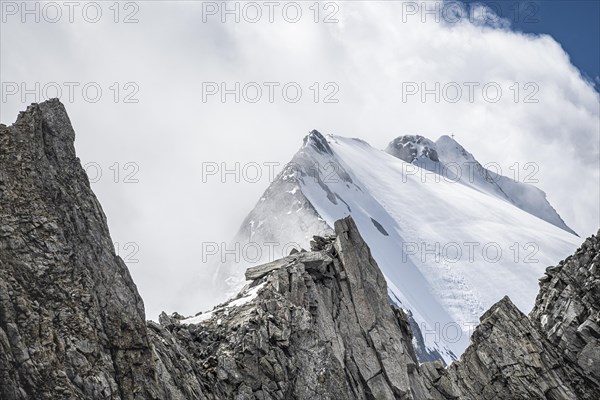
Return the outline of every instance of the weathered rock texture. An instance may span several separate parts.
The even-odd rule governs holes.
[[[600,232],[596,237],[586,240],[574,255],[561,262],[558,266],[547,269],[546,274],[540,281],[541,290],[536,300],[536,305],[530,316],[533,324],[550,342],[570,365],[580,368],[596,385],[600,385],[600,241]]]
[[[385,280],[351,218],[336,222],[335,235],[314,238],[310,252],[300,251],[269,264],[248,269],[246,276],[251,283],[237,296],[206,314],[187,319],[177,315],[161,315],[160,324],[144,321],[143,304],[124,264],[114,251],[104,216],[73,149],[74,133],[63,106],[56,100],[29,107],[10,128],[0,124],[0,399],[234,399],[238,400],[301,399],[600,399],[599,348],[599,235],[588,239],[574,256],[547,270],[535,308],[528,319],[505,297],[483,316],[462,359],[447,368],[435,363],[417,364],[409,322],[404,312],[389,305]]]
[[[144,383],[154,375],[142,301],[124,263],[115,253],[103,212],[91,190],[87,177],[76,156],[74,146],[74,132],[64,108],[57,99],[33,106],[20,114],[15,124],[9,127],[0,126],[0,395],[1,399],[151,398]]]
[[[259,287],[257,296],[242,306],[221,306],[206,320],[197,324],[184,324],[165,318],[164,327],[150,324],[159,357],[171,363],[191,364],[198,374],[210,382],[205,395],[211,399],[418,399],[429,398],[412,347],[408,323],[402,311],[392,309],[388,303],[385,280],[351,218],[336,222],[337,240],[319,238],[313,245],[313,251],[296,253],[266,267],[257,267],[247,271],[247,276],[256,278],[246,291]],[[182,393],[183,398],[194,398],[186,380],[178,384],[179,368],[165,368],[161,380],[172,383],[172,392]],[[180,346],[174,354],[171,346]]]
[[[423,366],[433,383],[435,398],[443,399],[600,399],[600,272],[600,230],[597,235],[587,239],[575,253],[557,266],[548,268],[545,275],[540,281],[541,289],[529,318],[519,311],[506,296],[482,316],[481,322],[471,338],[472,344],[459,360],[445,370],[430,364]]]

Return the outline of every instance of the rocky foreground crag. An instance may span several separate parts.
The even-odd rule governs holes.
[[[115,253],[104,216],[74,150],[74,133],[65,110],[57,99],[29,107],[10,128],[0,124],[0,399],[261,399],[600,399],[600,235],[588,238],[574,255],[547,271],[540,283],[540,292],[533,311],[526,317],[505,297],[482,316],[470,346],[459,360],[446,368],[438,363],[417,363],[410,328],[404,312],[389,305],[385,280],[350,217],[335,223],[335,235],[315,239],[310,252],[300,252],[245,272],[249,283],[236,298],[216,307],[212,312],[185,319],[177,314],[160,317],[160,324],[145,321],[143,303],[124,263]]]

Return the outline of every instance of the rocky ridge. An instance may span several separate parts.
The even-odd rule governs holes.
[[[0,126],[0,399],[154,398],[144,383],[153,376],[152,352],[146,329],[143,303],[124,263],[115,253],[103,212],[90,187],[88,179],[75,153],[74,142],[75,134],[63,105],[57,99],[28,107],[11,127]]]
[[[337,239],[316,237],[312,252],[298,252],[276,262],[248,269],[246,276],[253,281],[242,291],[241,300],[246,292],[258,288],[254,298],[238,306],[221,305],[206,319],[199,317],[181,321],[163,315],[162,326],[149,323],[160,359],[171,358],[170,343],[177,343],[181,348],[176,352],[192,362],[202,360],[200,376],[210,383],[204,395],[210,399],[232,398],[239,399],[371,399],[424,398],[428,396],[411,343],[411,335],[404,312],[389,306],[384,278],[359,234],[351,218],[336,222]],[[170,391],[181,393],[184,398],[193,398],[187,384],[177,385],[178,368],[174,370],[165,369],[160,381],[173,382]]]
[[[527,318],[506,297],[484,314],[472,337],[472,343],[460,360],[445,368],[439,363],[417,363],[409,322],[403,311],[390,305],[385,280],[351,217],[335,222],[335,235],[313,238],[310,252],[299,251],[275,262],[249,269],[245,276],[250,282],[237,296],[207,313],[190,318],[162,315],[159,323],[144,321],[143,303],[123,261],[114,253],[105,218],[73,149],[74,133],[63,106],[56,100],[29,107],[10,128],[0,124],[0,398],[5,399],[345,399],[599,399],[599,288],[600,234],[587,239],[576,253],[557,266],[547,269],[535,307]]]
[[[275,243],[277,258],[288,255],[289,245],[308,248],[311,236],[331,233],[336,220],[352,216],[387,280],[390,300],[406,311],[414,333],[414,345],[418,360],[424,362],[440,359],[450,364],[468,347],[471,328],[485,311],[507,294],[522,312],[532,310],[537,292],[537,282],[547,266],[573,253],[580,243],[579,238],[550,224],[537,216],[557,216],[540,190],[507,177],[493,176],[451,137],[443,137],[434,142],[422,137],[406,136],[394,141],[394,149],[405,152],[405,160],[373,147],[363,140],[335,135],[324,135],[314,129],[304,138],[304,142],[287,167],[273,180],[243,223],[229,247],[240,246],[259,247],[264,258],[250,262],[215,259],[216,282],[224,284],[215,296],[219,303],[237,294],[246,281],[244,272],[247,268],[275,260],[265,245]],[[465,257],[469,250],[460,244],[462,257],[440,244],[439,256],[428,255],[424,244],[481,242],[482,238],[499,245],[503,254],[509,254],[514,243],[537,243],[539,257],[532,263],[510,257],[502,257],[492,265],[477,249],[473,257]],[[461,327],[462,333],[457,341],[433,334],[437,326],[453,325]],[[194,304],[194,283],[190,282],[185,292],[189,294],[184,304]],[[439,174],[463,171],[460,181]],[[521,207],[544,212],[525,212]],[[515,206],[518,199],[523,200],[520,207]]]

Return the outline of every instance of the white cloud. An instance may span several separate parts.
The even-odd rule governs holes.
[[[189,314],[209,307],[214,299],[206,269],[201,266],[200,242],[229,240],[268,184],[265,178],[258,183],[202,183],[201,162],[288,162],[309,129],[362,138],[378,148],[403,133],[417,133],[434,138],[450,132],[482,162],[498,162],[506,175],[513,163],[535,162],[539,167],[539,187],[546,191],[552,204],[569,225],[585,237],[600,226],[599,203],[599,95],[572,64],[561,46],[549,36],[532,36],[510,31],[506,20],[484,23],[479,19],[436,23],[433,16],[416,12],[399,2],[368,2],[338,2],[337,23],[314,23],[310,3],[303,3],[303,16],[298,24],[287,23],[276,11],[274,24],[268,22],[265,8],[260,23],[222,23],[215,16],[202,23],[202,3],[140,2],[137,24],[114,24],[106,2],[103,19],[94,25],[77,18],[74,23],[23,23],[10,16],[1,28],[1,77],[3,82],[41,82],[99,82],[105,96],[97,103],[85,102],[78,91],[72,104],[64,100],[77,132],[76,146],[83,163],[95,162],[103,167],[103,179],[94,185],[108,217],[114,241],[139,243],[138,264],[129,264],[146,304],[149,317],[155,318],[160,310],[178,310]],[[255,104],[216,101],[202,102],[202,82],[258,82],[263,88],[263,100]],[[417,94],[402,102],[402,91],[410,81],[434,89],[436,82],[453,98],[456,86],[463,88],[462,98],[454,104],[429,94],[423,104]],[[264,82],[297,82],[303,89],[302,101],[288,104],[277,89],[275,103],[268,103]],[[137,184],[114,183],[110,166],[117,162],[136,162],[140,167]],[[10,124],[35,96],[29,95],[23,103],[18,95],[2,103],[1,121]],[[122,85],[131,81],[139,85],[138,104],[113,103],[112,82],[119,82],[121,101],[127,92]],[[206,293],[204,304],[184,304],[181,285],[199,277],[199,290]],[[338,85],[337,104],[313,103],[312,83],[320,82],[320,98],[331,91],[323,87],[328,81]],[[485,102],[481,88],[486,84],[503,89],[498,103]],[[468,102],[468,82],[478,83],[474,102]],[[320,9],[321,20],[336,8]],[[524,103],[527,94],[538,103]],[[518,86],[518,102],[513,100]]]

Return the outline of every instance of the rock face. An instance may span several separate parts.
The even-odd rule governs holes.
[[[505,297],[483,316],[462,359],[445,368],[439,363],[417,363],[408,316],[389,304],[386,282],[351,217],[335,222],[335,234],[313,238],[310,252],[299,251],[274,262],[248,269],[245,277],[251,282],[236,296],[207,313],[189,318],[161,315],[160,324],[144,321],[143,303],[122,260],[115,254],[104,216],[73,149],[74,133],[63,106],[55,100],[29,107],[10,128],[0,124],[0,399],[147,399],[184,400],[365,399],[600,399],[599,371],[600,235],[587,239],[576,254],[546,272],[534,310],[527,318]]]
[[[459,360],[445,370],[436,365],[428,364],[423,366],[433,384],[435,397],[441,399],[600,399],[600,393],[600,310],[600,230],[597,235],[587,239],[575,253],[557,266],[548,268],[540,283],[541,289],[529,318],[520,312],[507,297],[503,299],[486,312],[471,339],[473,343]]]
[[[87,177],[76,156],[74,146],[74,133],[63,105],[56,99],[37,105],[33,105],[20,114],[15,124],[9,127],[0,124],[0,399],[71,399],[84,398],[141,399],[154,398],[143,383],[153,376],[152,354],[146,330],[143,303],[124,263],[115,253],[103,212],[91,190]]]
[[[242,223],[238,232],[230,245],[250,243],[261,248],[263,256],[255,262],[237,263],[233,261],[219,262],[215,282],[220,285],[219,291],[225,295],[221,300],[236,294],[244,283],[244,272],[246,268],[275,260],[266,256],[271,253],[267,248],[268,244],[278,243],[275,250],[283,252],[284,245],[292,245],[296,248],[307,247],[312,235],[325,235],[332,232],[332,228],[319,215],[313,205],[304,194],[301,189],[301,182],[313,181],[326,188],[318,174],[319,166],[302,151],[297,154],[292,159],[275,178],[249,214]],[[320,153],[331,154],[331,149],[323,136],[314,130],[305,140],[304,147],[314,148]],[[333,193],[327,193],[328,198],[335,203],[339,201]]]
[[[411,164],[416,158],[425,158],[435,162],[439,162],[439,159],[435,143],[425,137],[418,135],[405,135],[397,138],[390,142],[385,150],[386,152]]]
[[[563,261],[556,267],[548,268],[540,283],[540,292],[536,300],[536,305],[530,316],[532,323],[547,339],[569,365],[579,369],[591,380],[597,385],[600,385],[600,230],[597,235],[585,241],[575,254]]]
[[[248,296],[232,301],[242,305],[222,305],[206,319],[201,316],[181,322],[170,320],[161,327],[151,324],[160,358],[172,360],[171,344],[178,343],[177,357],[185,356],[185,360],[201,371],[200,375],[209,382],[206,397],[213,399],[429,399],[411,343],[411,335],[404,312],[389,306],[385,280],[351,218],[335,223],[336,238],[318,238],[313,244],[313,251],[296,253],[261,270],[257,268],[248,271],[247,276],[255,279],[242,293],[256,290],[255,298]],[[172,382],[171,392],[182,393],[183,398],[193,398],[186,381],[176,382],[179,371],[166,369],[161,381]]]

